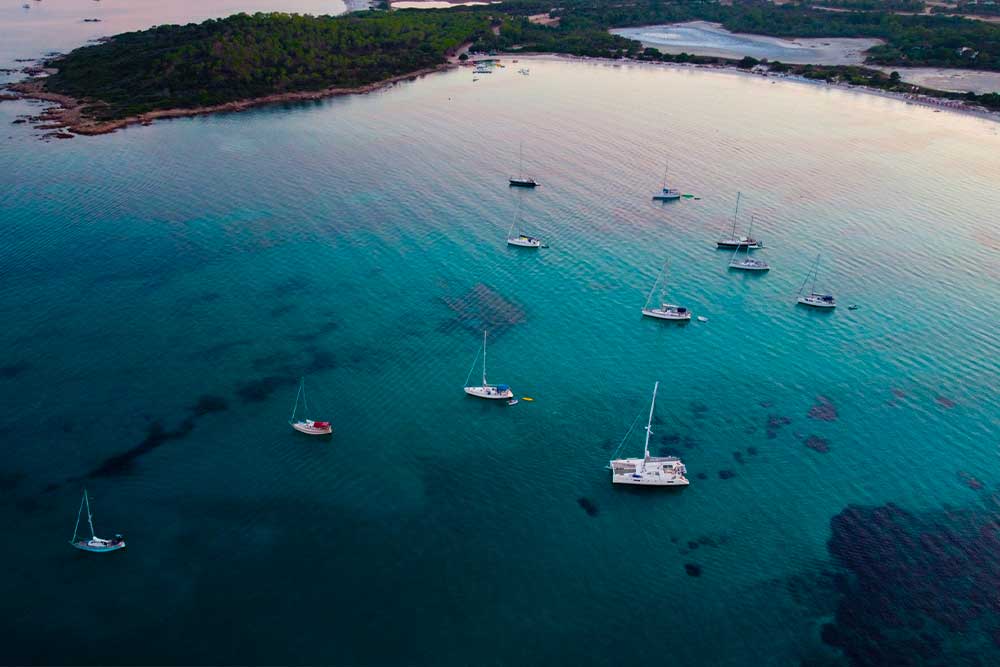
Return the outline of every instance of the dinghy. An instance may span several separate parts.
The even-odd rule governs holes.
[[[86,489],[85,488],[79,510],[73,535],[70,544],[74,547],[81,550],[90,552],[99,553],[114,551],[124,548],[126,544],[122,535],[116,534],[112,540],[96,537],[92,519],[92,514]],[[91,536],[89,539],[77,539],[77,535],[81,516],[85,505],[88,513],[88,523],[90,528]]]
[[[306,397],[303,378],[301,378],[292,414],[288,422],[295,430],[308,435],[328,435],[332,433],[332,426],[330,421],[320,421],[309,419],[306,416],[296,421],[296,415],[300,397],[302,401],[304,415],[309,413]]]

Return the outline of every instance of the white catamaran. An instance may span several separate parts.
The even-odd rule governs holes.
[[[832,309],[836,307],[836,303],[835,299],[832,295],[815,292],[815,286],[820,258],[818,254],[813,266],[800,287],[798,294],[797,303],[815,308],[824,309]],[[803,294],[803,290],[810,277],[813,279],[809,294]]]
[[[746,249],[746,256],[742,259],[738,257],[741,248],[737,247],[729,264],[730,268],[744,271],[761,272],[767,271],[771,268],[765,261],[754,258],[750,256],[751,245],[741,246]],[[750,232],[752,232],[752,227],[754,218],[751,215],[751,221],[749,230],[746,238],[750,239]]]
[[[487,399],[513,399],[513,393],[509,386],[504,384],[496,385],[491,385],[487,383],[486,362],[486,332],[484,329],[482,355],[483,359],[482,368],[482,386],[468,386],[468,382],[474,368],[475,359],[466,380],[465,393],[471,396]]]
[[[741,193],[738,192],[736,206],[734,212],[732,229],[729,237],[719,239],[717,242],[717,248],[731,249],[733,248],[738,249],[742,248],[755,249],[762,247],[763,243],[749,236],[738,237],[736,234],[737,219]]]
[[[656,381],[654,388],[646,431],[644,453],[644,458],[611,459],[612,483],[648,486],[685,486],[689,484],[686,474],[686,468],[681,460],[676,456],[657,457],[649,456],[649,441],[652,433],[651,427],[659,381]]]
[[[126,545],[123,535],[117,534],[110,540],[97,537],[94,529],[89,499],[86,489],[85,488],[79,509],[73,536],[69,543],[78,549],[90,552],[100,553],[113,551],[124,548]],[[82,512],[85,506],[88,514],[88,523],[90,528],[91,536],[89,539],[82,538],[77,540],[77,535]]]
[[[309,411],[305,393],[304,381],[304,377],[301,379],[295,402],[289,423],[295,430],[308,435],[328,435],[332,433],[332,426],[330,421],[317,421],[309,419],[305,416],[298,420],[295,419],[300,397],[303,404],[303,415],[307,415]]]
[[[648,317],[666,320],[679,321],[689,321],[691,318],[691,313],[687,308],[673,304],[661,302],[659,306],[650,308],[650,304],[662,276],[664,277],[663,287],[665,286],[669,263],[665,262],[662,270],[660,276],[658,276],[642,310],[642,314]]]

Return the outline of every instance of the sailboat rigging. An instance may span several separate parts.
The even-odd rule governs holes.
[[[662,187],[661,191],[651,197],[655,201],[673,201],[681,199],[681,191],[667,187],[669,164],[667,161],[665,168]]]
[[[486,331],[484,330],[483,338],[482,357],[482,386],[470,386],[468,383],[475,365],[475,359],[466,380],[465,393],[471,396],[487,399],[512,399],[514,394],[508,385],[503,384],[495,385],[490,385],[487,380],[486,363]]]
[[[761,272],[768,271],[770,267],[765,261],[754,258],[750,256],[751,245],[746,245],[742,246],[737,246],[729,263],[729,268],[746,271]],[[742,260],[737,257],[742,247],[745,248],[747,255]],[[750,235],[754,219],[751,215],[751,221],[748,233],[747,239],[751,239]]]
[[[662,276],[664,279],[663,283],[665,286],[669,266],[669,262],[665,262],[648,296],[642,311],[643,316],[666,320],[681,321],[687,321],[691,319],[691,313],[687,308],[673,304],[662,302],[656,307],[651,308],[650,304]]]
[[[797,303],[815,308],[826,309],[831,309],[836,307],[836,303],[835,298],[831,295],[816,292],[815,286],[818,273],[818,268],[820,260],[820,255],[818,254],[813,266],[807,275],[799,289]],[[811,278],[812,282],[809,294],[803,294],[803,290]]]
[[[122,535],[117,534],[110,540],[97,537],[94,527],[88,492],[84,488],[84,492],[70,544],[77,549],[90,552],[99,553],[114,551],[124,548],[126,544]],[[77,539],[79,524],[85,506],[91,535],[89,539],[83,538]]]
[[[686,474],[686,468],[680,458],[675,456],[654,457],[650,455],[649,444],[652,433],[651,429],[659,383],[657,380],[654,387],[646,430],[643,458],[629,458],[611,459],[612,483],[651,486],[685,486],[689,484]],[[623,446],[628,434],[619,447]]]
[[[537,248],[544,247],[543,243],[540,239],[520,233],[514,234],[520,218],[521,202],[519,197],[517,211],[507,236],[507,244],[513,246],[531,248]]]
[[[300,379],[299,386],[289,423],[295,430],[308,435],[328,435],[332,433],[332,426],[330,421],[318,421],[307,418],[309,410],[305,392],[304,377]],[[296,418],[300,397],[303,405],[303,417],[298,420]]]
[[[743,248],[750,249],[755,249],[763,247],[763,243],[749,236],[739,237],[736,234],[736,229],[741,193],[738,192],[733,218],[732,229],[730,235],[717,241],[717,247],[727,249],[739,249]]]
[[[538,184],[533,178],[525,177],[523,170],[523,141],[519,145],[519,157],[518,176],[509,178],[509,185],[512,187],[518,187],[533,188],[538,186]]]

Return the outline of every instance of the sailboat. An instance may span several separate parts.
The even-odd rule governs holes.
[[[662,188],[660,193],[653,195],[652,199],[655,201],[673,201],[681,199],[681,191],[669,188],[667,184],[667,180],[669,164],[667,163],[665,169]]]
[[[521,233],[515,234],[516,227],[519,221],[521,202],[519,201],[516,215],[507,236],[507,244],[513,246],[532,248],[540,248],[543,244],[541,240]]]
[[[737,247],[729,264],[729,268],[738,270],[760,272],[768,271],[770,267],[765,261],[754,258],[750,256],[750,245],[743,246],[746,250],[746,257],[741,260],[738,257],[741,247]],[[751,221],[747,239],[751,239],[749,235],[752,230],[752,226],[754,218],[751,215]]]
[[[813,266],[800,287],[797,300],[797,303],[815,308],[826,309],[831,309],[836,307],[836,303],[835,299],[832,295],[819,293],[815,292],[815,285],[818,272],[818,267],[820,259],[820,255],[818,255]],[[810,277],[813,279],[809,294],[803,294],[803,290]]]
[[[533,178],[525,177],[523,170],[523,141],[519,146],[519,161],[518,176],[509,178],[509,185],[512,187],[520,187],[533,188],[538,186],[538,184]]]
[[[482,386],[464,386],[465,393],[471,396],[487,399],[513,399],[513,393],[509,386],[504,384],[496,385],[491,385],[487,383],[486,364],[486,332],[484,329],[482,355],[483,359],[482,368]],[[472,368],[469,374],[471,377]],[[468,384],[468,376],[466,381]]]
[[[729,249],[734,248],[738,249],[742,248],[755,249],[762,247],[763,243],[748,236],[742,237],[737,237],[736,232],[737,216],[741,193],[737,194],[736,207],[734,212],[732,230],[729,237],[717,240],[717,247]]]
[[[303,377],[301,379],[295,402],[289,423],[295,430],[308,435],[328,435],[332,433],[331,421],[317,421],[309,419],[304,416],[300,419],[296,421],[296,415],[300,397],[303,404],[303,414],[305,415],[309,413],[306,397]]]
[[[657,381],[654,386],[646,432],[643,458],[633,458],[611,459],[612,483],[651,486],[685,486],[689,484],[686,474],[686,468],[680,458],[675,456],[657,457],[650,456],[649,447],[651,428],[659,382]]]
[[[100,553],[114,551],[124,548],[126,544],[122,535],[117,534],[110,540],[97,537],[94,529],[89,499],[86,489],[85,488],[79,509],[73,536],[69,543],[77,549],[91,552]],[[79,525],[83,510],[86,505],[88,516],[88,522],[90,529],[91,535],[90,539],[81,538],[77,539]]]
[[[678,321],[689,321],[691,318],[691,312],[685,307],[675,305],[663,302],[657,307],[651,309],[650,304],[660,280],[660,276],[658,276],[642,310],[644,316],[660,319]],[[665,263],[661,272],[661,276],[666,276],[668,269],[668,262]]]

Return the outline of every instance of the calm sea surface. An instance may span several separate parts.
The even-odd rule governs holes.
[[[2,509],[8,542],[0,557],[3,663],[206,663],[786,665],[844,663],[820,637],[844,594],[830,552],[831,518],[852,504],[894,503],[912,513],[984,506],[999,484],[1000,124],[846,91],[718,73],[535,60],[479,77],[466,70],[432,76],[372,95],[167,122],[99,137],[47,143],[13,118],[38,109],[27,103],[0,103],[0,406]],[[655,380],[661,380],[652,450],[683,455],[693,483],[681,491],[639,493],[611,486],[606,462],[648,400]],[[730,255],[713,247],[730,220],[737,191],[742,191],[741,227],[754,215],[772,270],[763,277],[726,272]],[[489,378],[536,400],[511,407],[466,398],[461,390],[485,328],[490,329]],[[98,535],[126,534],[128,549],[104,556],[79,553],[67,545],[83,487],[92,493]],[[669,298],[710,319],[685,326],[643,320],[639,309],[667,257]],[[334,420],[332,440],[301,437],[286,424],[300,375],[306,375],[314,416]],[[842,307],[828,314],[795,307],[796,292],[818,252],[823,254],[817,287],[835,292]],[[503,240],[520,204],[524,229],[551,246],[534,252],[508,248]],[[650,202],[669,157],[672,185],[698,197],[663,206]],[[525,170],[543,184],[533,192],[507,188],[523,141]],[[629,455],[642,453],[641,426],[623,445]],[[995,665],[994,644],[977,653]]]

